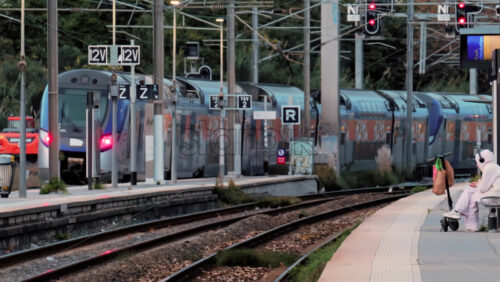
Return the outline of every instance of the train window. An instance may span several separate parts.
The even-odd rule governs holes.
[[[385,143],[389,145],[391,142],[391,134],[392,133],[388,132],[386,134],[386,139]]]
[[[340,144],[343,145],[345,144],[346,134],[347,133],[343,132],[341,134],[341,140]]]

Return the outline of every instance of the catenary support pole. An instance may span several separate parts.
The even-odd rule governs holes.
[[[364,44],[362,35],[359,35],[357,32],[355,35],[355,88],[358,89],[363,89],[364,72],[363,69],[363,58],[364,56],[363,51],[363,46]]]
[[[227,14],[228,18],[227,29],[227,55],[228,57],[227,62],[228,66],[227,69],[228,91],[228,95],[234,95],[235,93],[236,78],[235,77],[235,25],[234,4],[234,0],[229,0],[229,3],[227,7]],[[233,110],[228,112],[228,129],[229,145],[227,154],[229,155],[227,163],[228,171],[235,172],[235,167],[236,143],[234,131],[235,130],[234,126],[236,122],[236,111]],[[233,96],[228,96],[228,108],[235,108],[235,97]]]
[[[26,72],[25,49],[25,32],[24,25],[25,5],[25,1],[23,0],[21,2],[21,42],[20,61],[18,65],[21,75],[20,98],[20,139],[19,144],[20,149],[19,160],[20,164],[19,177],[19,198],[26,198],[27,194],[26,189],[26,177],[27,173],[26,168],[26,110],[25,99],[26,83],[25,79],[26,77],[25,70]]]
[[[412,152],[412,143],[412,122],[413,100],[413,28],[412,24],[414,11],[413,0],[408,1],[407,11],[408,15],[407,20],[407,69],[406,78],[407,100],[407,115],[405,131],[405,136],[406,144],[405,148],[406,158],[406,168],[409,172],[413,169]]]
[[[58,98],[58,35],[57,0],[47,0],[48,10],[48,75],[49,113],[49,132],[48,134],[50,139],[49,144],[49,179],[60,177],[59,162],[59,145]]]
[[[310,0],[305,0],[304,3],[304,50],[304,64],[303,68],[304,74],[304,115],[305,113],[304,119],[303,128],[302,132],[304,137],[309,137],[310,125]]]
[[[253,7],[252,10],[252,25],[253,29],[252,36],[252,80],[253,83],[258,83],[259,81],[259,68],[258,64],[259,58],[259,47],[258,26],[259,22],[258,21],[258,7]]]
[[[137,183],[137,130],[136,107],[136,94],[135,65],[132,65],[131,68],[130,97],[130,123],[131,141],[130,145],[131,157],[130,161],[131,173],[131,185],[136,185]],[[132,46],[136,43],[132,39],[130,43]]]
[[[177,132],[176,117],[176,104],[177,100],[176,81],[176,6],[173,6],[173,50],[172,57],[173,63],[172,68],[173,77],[172,81],[173,85],[172,102],[172,127],[171,158],[171,182],[175,184],[177,181],[177,158],[176,153],[177,155],[176,136]]]
[[[225,159],[224,136],[224,121],[225,117],[224,102],[223,81],[224,77],[223,72],[223,42],[224,44],[223,37],[223,19],[221,18],[216,20],[218,20],[220,24],[220,82],[219,103],[220,117],[220,121],[219,151],[219,179],[222,186],[224,182],[225,168]]]
[[[164,63],[164,42],[163,19],[163,1],[159,0],[154,0],[154,43],[153,47],[154,69],[154,83],[158,85],[159,91],[159,100],[155,101],[154,108],[154,179],[157,183],[164,181],[164,151],[163,128],[163,91]]]
[[[117,189],[118,185],[118,175],[117,152],[117,145],[116,147],[117,141],[117,95],[111,95],[112,107],[112,158],[111,169],[112,167],[111,179],[112,187]],[[116,47],[116,0],[113,0],[112,26],[112,45]],[[117,94],[116,88],[118,87],[117,82],[117,77],[115,71],[116,71],[115,66],[113,66],[111,80],[111,87],[115,89],[111,91]]]

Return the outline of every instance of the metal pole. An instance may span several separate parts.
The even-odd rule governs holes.
[[[49,112],[49,136],[51,139],[49,146],[49,179],[60,177],[59,162],[59,149],[58,118],[58,42],[57,29],[58,25],[57,10],[57,0],[47,0],[48,12],[48,76]]]
[[[304,27],[305,25],[304,34],[304,95],[304,111],[305,115],[304,120],[303,136],[309,137],[310,119],[310,0],[304,0]]]
[[[293,149],[294,130],[294,124],[292,124],[288,126],[290,136],[289,134],[289,170],[288,175],[292,175],[293,173]],[[288,103],[289,105],[293,105],[293,97],[291,94],[288,99]]]
[[[252,82],[254,83],[258,83],[259,81],[259,69],[258,65],[259,55],[259,47],[258,26],[259,22],[258,21],[258,7],[253,7],[252,10],[252,26],[254,30],[253,29],[252,38],[253,42],[252,53]]]
[[[223,80],[223,23],[221,20],[220,25],[220,89],[219,96],[220,118],[220,126],[219,149],[219,178],[222,186],[224,182],[225,168],[224,153],[225,155],[224,140],[224,122],[225,116],[224,103]]]
[[[137,130],[136,107],[136,93],[135,70],[135,65],[131,65],[131,72],[130,95],[130,112],[131,142],[131,158],[130,162],[131,172],[131,185],[137,185]],[[131,40],[130,43],[132,46],[135,44],[134,40]]]
[[[264,119],[264,174],[267,175],[268,173],[268,156],[267,152],[268,144],[268,126],[267,119]],[[267,95],[265,95],[264,98],[264,111],[267,112]]]
[[[117,140],[117,98],[115,95],[111,95],[112,105],[112,140],[113,138],[112,147],[112,161],[111,166],[112,170],[111,177],[112,187],[117,189],[118,183],[118,173],[117,154],[117,150],[116,146]],[[112,26],[112,45],[116,47],[116,0],[113,0]],[[116,83],[117,83],[116,79],[115,66],[113,66],[111,80],[111,87],[117,87]]]
[[[172,130],[171,163],[171,182],[176,184],[177,180],[177,173],[176,140],[176,98],[177,94],[176,89],[176,8],[174,5],[173,10],[173,52],[172,56],[173,58],[173,77],[172,84],[173,82],[172,119]]]
[[[477,88],[477,69],[475,68],[471,68],[469,69],[470,83],[469,87],[470,89],[470,94],[475,95],[478,93]]]
[[[234,0],[230,0],[227,10],[228,17],[227,34],[227,54],[228,58],[227,62],[228,66],[227,69],[228,91],[229,95],[235,95],[235,33]],[[236,115],[235,111],[231,111],[228,113],[229,145],[229,156],[227,164],[228,168],[228,171],[232,171],[235,172],[236,142],[234,139],[234,126],[236,122]],[[228,108],[235,108],[235,96],[228,96]]]
[[[19,198],[27,198],[26,185],[26,132],[25,93],[26,88],[25,75],[26,64],[25,59],[25,50],[24,39],[25,35],[24,22],[25,2],[26,1],[22,0],[21,5],[21,42],[20,61],[18,65],[21,75],[20,98],[20,138],[19,145],[20,149],[19,160],[20,164],[19,177]]]
[[[356,33],[355,38],[355,88],[358,89],[363,89],[364,72],[363,69],[363,59],[364,55],[363,52],[363,48],[364,44],[362,36]]]
[[[86,167],[88,183],[88,190],[92,190],[93,180],[93,172],[94,174],[93,164],[94,160],[93,155],[94,152],[93,147],[94,147],[93,128],[94,121],[93,116],[93,92],[87,92],[87,124],[86,122],[87,127],[86,138],[87,152]],[[98,147],[94,148],[97,150]]]
[[[412,159],[412,125],[413,95],[413,25],[412,27],[414,9],[413,4],[413,0],[409,0],[407,10],[408,8],[407,27],[407,72],[406,76],[407,100],[407,116],[405,133],[406,145],[406,165],[406,169],[410,171],[413,170]]]
[[[154,83],[157,84],[160,92],[158,101],[155,101],[154,110],[154,178],[156,182],[164,182],[164,155],[163,132],[163,88],[164,66],[164,41],[163,18],[163,1],[159,0],[154,0],[154,44],[153,48],[154,56]]]

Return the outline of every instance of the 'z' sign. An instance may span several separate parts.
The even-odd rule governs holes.
[[[107,65],[108,63],[108,46],[102,45],[98,45],[100,46],[89,46],[88,49],[88,64],[91,65]]]
[[[121,65],[139,65],[140,63],[140,46],[131,46],[123,45],[119,47],[118,62]]]

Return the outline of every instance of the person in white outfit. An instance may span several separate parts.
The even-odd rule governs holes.
[[[496,196],[500,196],[500,166],[494,162],[494,154],[489,150],[482,150],[475,157],[476,163],[482,174],[481,179],[477,182],[472,182],[461,194],[453,210],[444,214],[445,217],[459,220],[462,214],[465,218],[465,229],[468,231],[478,231],[479,227],[478,212],[479,212],[478,203],[483,197]]]

